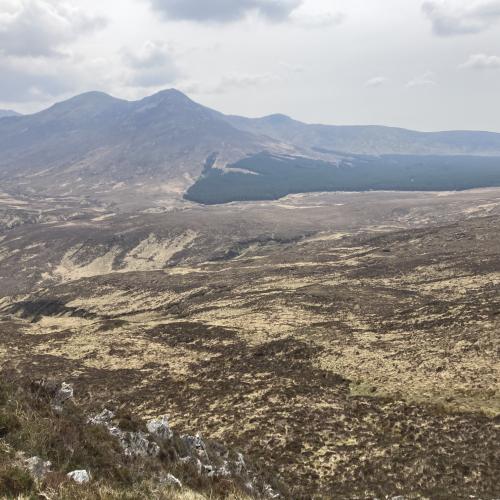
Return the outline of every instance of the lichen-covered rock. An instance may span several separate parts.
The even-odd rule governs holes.
[[[35,456],[25,460],[25,464],[28,470],[32,476],[36,479],[43,479],[51,470],[52,463],[49,461],[45,461],[39,457]]]
[[[149,439],[149,435],[141,431],[135,432],[124,431],[112,424],[115,415],[112,411],[105,409],[102,412],[89,418],[88,423],[95,425],[102,425],[106,427],[111,435],[117,438],[123,450],[125,455],[132,457],[154,457],[159,455],[160,449],[158,445]],[[160,419],[156,428],[160,434],[166,434],[165,422]],[[167,428],[171,432],[168,426],[168,421],[166,421]]]
[[[203,457],[208,458],[206,450],[206,446],[200,434],[196,434],[195,436],[185,435],[181,437],[184,442],[192,454],[197,456],[201,458]]]
[[[63,382],[57,391],[54,397],[52,402],[52,406],[55,411],[62,411],[63,406],[68,400],[73,399],[74,395],[74,390],[72,385]]]
[[[173,437],[173,433],[170,427],[167,415],[158,419],[154,419],[147,422],[146,426],[149,433],[156,438],[162,440],[169,440]]]
[[[109,427],[109,432],[118,439],[123,449],[126,456],[135,457],[155,457],[159,455],[160,449],[158,445],[148,439],[148,435],[142,432],[127,432],[123,431],[117,427]]]
[[[90,479],[90,474],[85,470],[74,470],[76,471],[69,472],[67,475],[68,478],[79,484],[89,483]]]
[[[192,471],[199,476],[215,480],[220,479],[230,480],[235,477],[239,483],[246,481],[245,490],[253,496],[257,491],[262,498],[276,499],[281,497],[269,484],[264,484],[252,471],[248,470],[244,457],[241,453],[231,452],[225,445],[213,441],[205,442],[198,432],[196,435],[181,435],[180,440],[184,443],[186,456],[180,457],[176,456],[172,459],[181,464],[189,464],[193,466]],[[119,426],[117,417],[114,412],[104,409],[102,412],[88,418],[87,422],[94,425],[102,425],[117,439],[125,455],[132,458],[152,458],[160,456],[160,445],[174,438],[176,434],[170,427],[169,422],[166,416],[150,420],[146,423],[147,432],[141,431],[124,431]],[[161,484],[168,484],[178,487],[182,486],[180,482],[175,476],[170,474],[158,477]]]
[[[105,409],[100,413],[98,414],[88,418],[87,422],[93,425],[103,425],[108,426],[111,422],[115,416],[115,414],[111,411],[107,409]]]

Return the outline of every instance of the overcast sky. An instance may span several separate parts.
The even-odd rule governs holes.
[[[466,129],[500,130],[500,0],[104,0],[0,0],[0,107],[31,112],[83,91],[102,90],[121,98],[136,99],[164,88],[176,87],[197,101],[227,113],[257,116],[280,112],[304,121],[334,124],[381,124],[425,130]]]

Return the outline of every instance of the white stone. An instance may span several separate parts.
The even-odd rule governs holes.
[[[85,470],[76,470],[67,474],[67,477],[77,483],[80,484],[88,483],[90,480],[90,474]]]
[[[57,400],[62,403],[74,397],[74,391],[73,387],[69,384],[62,382],[61,386],[56,395]]]

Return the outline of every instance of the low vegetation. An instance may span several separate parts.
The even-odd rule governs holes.
[[[216,476],[212,478],[198,473],[193,463],[183,463],[177,459],[186,453],[184,441],[175,433],[168,443],[162,445],[158,456],[140,457],[127,456],[116,437],[103,425],[92,425],[83,410],[71,400],[67,401],[61,410],[54,408],[53,401],[55,383],[21,382],[11,375],[3,373],[0,382],[0,498],[101,499],[135,499],[139,498],[174,499],[230,498],[236,500],[250,497],[244,490],[244,477],[233,476],[226,478]],[[145,425],[140,419],[122,410],[117,412],[116,417],[120,429],[131,432],[142,430]],[[77,484],[66,475],[73,470],[84,470],[89,472],[92,481],[84,484]],[[49,464],[46,471],[37,473],[28,465],[34,456],[42,464]],[[212,457],[214,449],[223,445],[207,441],[206,453]],[[164,480],[170,474],[181,481],[183,488]]]

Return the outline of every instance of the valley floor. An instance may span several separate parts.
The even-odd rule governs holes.
[[[336,193],[292,196],[276,202],[236,204],[203,208],[188,204],[169,211],[123,213],[116,209],[76,207],[60,199],[57,208],[31,207],[28,201],[0,197],[0,346],[2,366],[34,378],[54,376],[75,384],[81,405],[122,405],[148,417],[168,414],[174,427],[223,441],[241,449],[280,475],[295,498],[319,497],[330,498],[404,497],[493,499],[499,497],[500,428],[500,189],[453,193]]]

